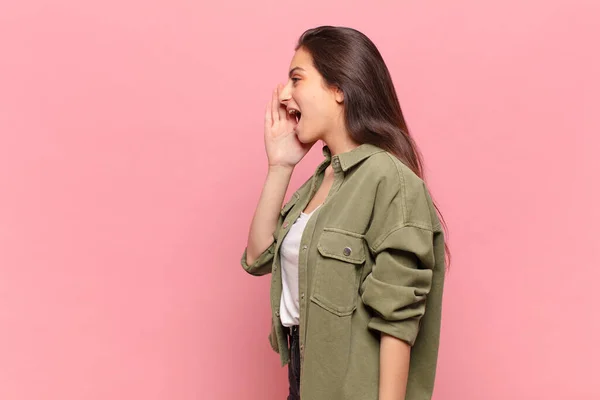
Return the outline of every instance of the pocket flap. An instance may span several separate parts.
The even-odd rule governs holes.
[[[347,262],[357,264],[361,264],[366,261],[364,240],[362,235],[333,228],[324,228],[318,243],[317,247],[322,256],[338,259]]]

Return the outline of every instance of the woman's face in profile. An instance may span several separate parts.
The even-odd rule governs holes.
[[[343,126],[343,96],[341,91],[327,87],[323,78],[314,66],[311,54],[302,48],[298,48],[290,63],[288,81],[281,90],[279,100],[286,108],[288,113],[296,111],[298,120],[295,131],[300,141],[304,143],[310,143],[320,140],[324,140],[326,135],[339,130],[339,125]]]

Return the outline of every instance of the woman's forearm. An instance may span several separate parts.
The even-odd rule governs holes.
[[[410,346],[403,341],[387,334],[381,333],[380,354],[379,400],[404,400],[405,398],[410,359]]]
[[[292,167],[285,167],[273,166],[269,168],[268,173],[250,228],[248,236],[246,261],[248,265],[252,264],[260,254],[270,246],[274,242],[273,234],[275,230],[281,208],[293,171]]]

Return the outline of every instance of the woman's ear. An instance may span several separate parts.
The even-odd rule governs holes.
[[[336,102],[340,104],[344,102],[344,94],[342,90],[338,87],[336,87],[335,90],[335,98]]]

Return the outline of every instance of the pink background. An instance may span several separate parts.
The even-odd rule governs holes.
[[[374,40],[390,67],[408,123],[425,156],[429,184],[448,221],[454,260],[446,285],[443,328],[435,400],[599,399],[600,316],[597,284],[600,278],[598,122],[600,7],[598,1],[393,1],[352,7],[347,1],[255,2],[203,2],[175,0],[45,1],[4,1],[0,6],[0,400],[198,399],[285,399],[286,371],[268,345],[268,278],[252,278],[239,264],[252,214],[266,173],[262,137],[263,109],[276,82],[284,82],[296,39],[307,28],[326,23],[356,27]],[[322,157],[318,145],[297,169],[288,195],[308,176]]]

